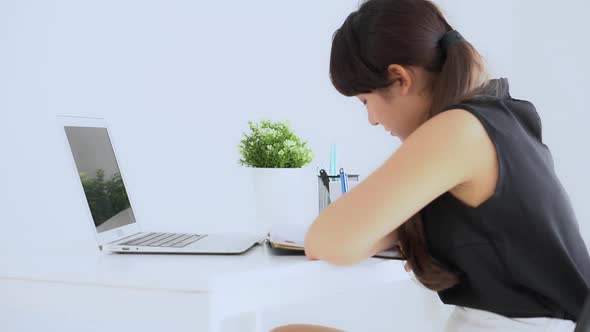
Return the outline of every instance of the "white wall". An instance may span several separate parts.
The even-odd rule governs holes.
[[[590,134],[588,127],[590,120],[589,92],[590,88],[590,45],[587,41],[590,25],[587,15],[590,8],[590,3],[582,0],[570,0],[562,2],[558,5],[545,1],[528,0],[515,2],[515,11],[521,15],[521,20],[514,32],[514,36],[517,41],[515,60],[518,64],[514,69],[513,90],[515,96],[526,96],[534,102],[543,121],[543,132],[544,140],[551,150],[554,158],[556,170],[572,201],[586,243],[590,248],[590,206],[587,199],[590,194]]]
[[[213,1],[0,1],[0,113],[2,117],[0,139],[2,185],[0,191],[1,252],[5,255],[42,248],[45,253],[56,253],[63,249],[96,250],[83,199],[68,153],[53,117],[59,114],[106,117],[110,121],[121,164],[137,216],[146,227],[178,231],[221,231],[231,229],[247,229],[253,218],[250,178],[244,168],[237,165],[239,140],[249,121],[266,117],[276,120],[289,120],[297,134],[309,141],[317,157],[311,165],[328,166],[329,144],[338,142],[340,165],[366,176],[400,145],[378,127],[369,127],[364,109],[357,99],[341,97],[329,83],[328,68],[331,35],[358,2],[354,0],[217,2]],[[561,2],[563,9],[544,1],[439,0],[452,25],[477,46],[489,63],[493,75],[509,77],[513,96],[535,102],[543,120],[545,140],[553,152],[558,172],[572,199],[585,239],[590,239],[590,208],[584,199],[590,194],[588,133],[587,80],[590,75],[590,48],[585,42],[590,25],[584,16],[590,6],[585,0]],[[31,241],[21,242],[24,232]]]

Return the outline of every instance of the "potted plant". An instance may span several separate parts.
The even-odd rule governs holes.
[[[283,121],[273,122],[266,120],[261,120],[259,124],[249,121],[250,132],[244,134],[239,146],[241,157],[240,164],[251,168],[253,181],[257,221],[263,232],[269,232],[276,226],[300,227],[312,221],[314,208],[317,204],[317,178],[312,167],[306,167],[313,159],[312,150],[290,128],[288,123]]]

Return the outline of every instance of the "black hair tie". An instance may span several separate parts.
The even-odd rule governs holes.
[[[451,31],[446,32],[440,40],[440,46],[442,51],[446,54],[447,50],[454,44],[458,42],[463,41],[464,39],[460,33],[458,31],[454,30],[449,30]]]

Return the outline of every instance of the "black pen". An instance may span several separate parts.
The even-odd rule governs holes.
[[[320,177],[324,186],[326,187],[326,190],[328,194],[328,204],[330,204],[331,203],[329,185],[329,181],[330,183],[329,177],[325,170],[321,168],[320,173]]]

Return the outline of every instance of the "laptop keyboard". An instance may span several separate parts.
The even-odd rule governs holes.
[[[207,236],[207,235],[188,234],[170,233],[147,233],[143,236],[134,240],[119,244],[120,245],[140,246],[157,247],[162,247],[181,248],[189,245]]]

